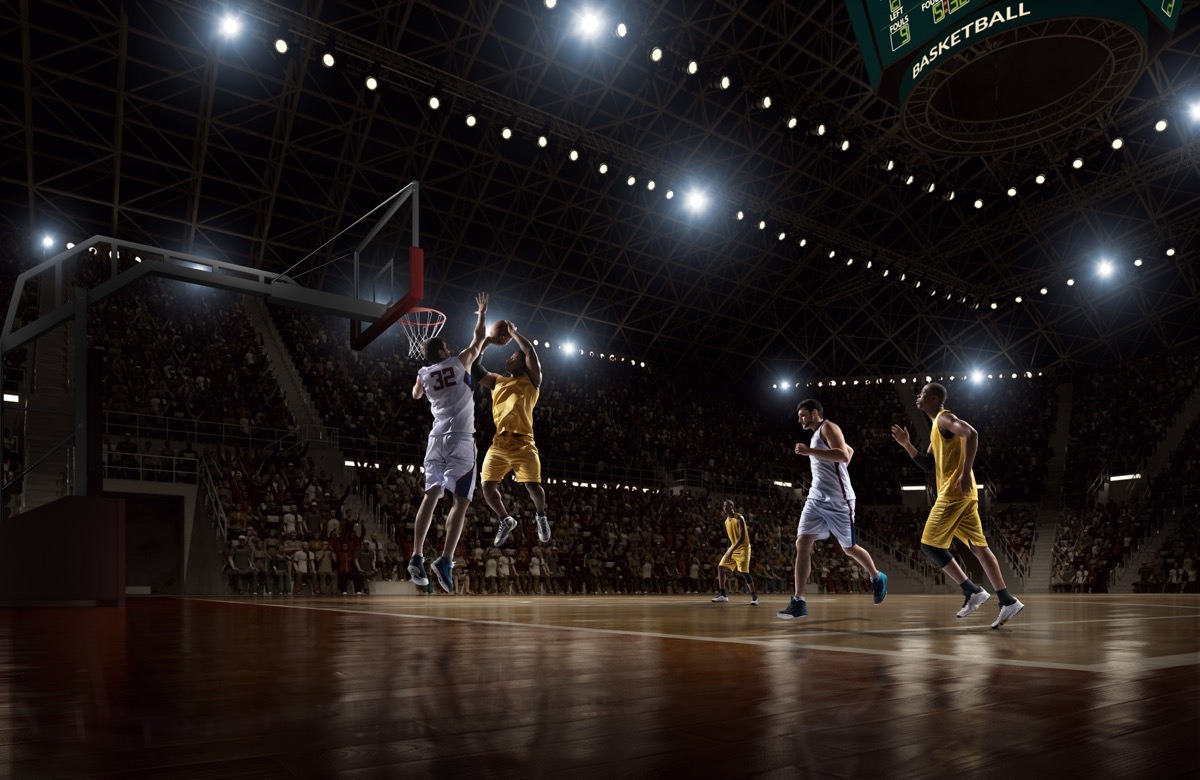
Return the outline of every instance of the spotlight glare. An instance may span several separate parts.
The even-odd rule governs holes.
[[[1103,278],[1107,278],[1112,275],[1114,269],[1112,263],[1107,259],[1102,259],[1099,264],[1098,271],[1099,275]]]
[[[979,383],[983,381],[984,376],[982,372],[978,370],[974,370],[971,375],[971,380],[975,383]]]
[[[282,37],[280,37],[275,40],[274,47],[279,54],[286,54],[289,47],[287,40]]]
[[[554,9],[557,5],[557,0],[544,0],[544,4],[547,9]]]
[[[1141,267],[1144,261],[1140,258],[1136,258],[1134,262],[1134,266],[1137,267]]]
[[[806,238],[801,238],[798,243],[800,247],[805,247],[807,243],[807,242]]]
[[[468,113],[465,118],[465,122],[468,127],[475,127],[477,123],[477,117],[472,113]]]
[[[994,310],[998,309],[998,305],[996,302],[992,302],[990,305],[990,309]]]
[[[1014,300],[1017,303],[1021,303],[1024,301],[1023,300],[1022,296],[1016,296]]]
[[[568,156],[571,161],[577,161],[579,158],[579,152],[575,149],[571,149]]]
[[[650,60],[656,63],[661,61],[664,55],[662,47],[654,46],[650,49],[649,56]]]
[[[368,75],[365,79],[364,83],[367,89],[373,91],[378,88],[378,79],[373,75]]]
[[[538,135],[537,143],[538,147],[542,148],[546,148],[548,144],[548,138],[545,134]]]
[[[686,66],[686,73],[689,75],[695,75],[698,73],[699,67],[698,61],[694,60],[689,60]]]
[[[827,131],[827,126],[823,123],[819,123],[816,128],[815,132],[817,136],[824,136]]]
[[[618,38],[625,38],[628,33],[628,27],[623,21],[617,24],[615,29],[615,33]]]
[[[241,22],[240,18],[233,14],[226,14],[222,19],[220,25],[220,32],[226,38],[232,38],[239,34],[241,30]]]
[[[936,183],[932,182],[930,183],[929,183],[926,189],[927,193],[932,193],[935,191],[936,187]]]
[[[798,116],[792,115],[787,118],[786,125],[789,129],[795,129],[798,124]]]
[[[1124,144],[1123,138],[1117,137],[1112,140],[1111,145],[1113,150],[1118,150],[1122,148]]]
[[[1014,197],[1017,195],[1017,191],[1016,187],[1010,186],[1007,190],[1007,195],[1010,197]]]
[[[1166,249],[1166,256],[1171,257],[1175,255],[1176,251],[1173,247]]]
[[[1040,173],[1035,176],[1035,184],[1041,185],[1045,183],[1047,179],[1046,175],[1044,173]]]
[[[708,197],[702,190],[693,189],[686,195],[686,208],[693,213],[700,213],[705,209],[708,203]]]
[[[849,140],[844,139],[839,146],[840,150],[844,152],[849,150],[851,144]]]
[[[772,104],[772,98],[768,95],[763,95],[759,103],[762,109],[769,109]]]
[[[762,230],[766,228],[766,224],[765,220],[761,220],[758,224],[758,229]]]
[[[1074,169],[1078,170],[1082,168],[1084,164],[1084,160],[1082,157],[1078,157],[1073,160],[1072,165]]]
[[[978,198],[974,201],[974,207],[977,209],[982,209],[984,203],[982,199]]]
[[[1189,105],[1189,116],[1194,121],[1200,121],[1200,101],[1196,101]]]
[[[1048,293],[1048,289],[1044,287],[1040,289],[1040,294],[1043,295],[1047,295]]]
[[[731,85],[731,79],[728,75],[724,75],[719,79],[718,85],[721,90],[728,90]]]
[[[1162,132],[1166,130],[1168,126],[1168,123],[1166,119],[1161,119],[1156,122],[1155,127],[1155,131]]]
[[[627,179],[627,185],[631,187],[636,184],[636,179],[632,174]]]
[[[885,165],[885,170],[889,172],[895,169],[895,161],[891,159],[888,159]]]
[[[674,198],[674,193],[672,189],[668,189],[664,195],[665,199],[670,200]]]
[[[510,126],[504,126],[501,131],[501,136],[504,140],[508,140],[512,138],[513,132]]]
[[[428,104],[429,108],[436,111],[440,109],[441,105],[441,101],[439,96],[435,94],[436,95],[430,95],[428,99]]]
[[[603,25],[603,21],[599,15],[594,11],[590,9],[585,9],[578,15],[576,26],[577,31],[585,38],[594,38]]]
[[[829,254],[828,252],[828,257],[831,259],[835,257],[836,255],[836,250],[830,250]]]
[[[744,220],[745,215],[743,210],[738,210],[736,214],[736,218],[739,222],[740,221]]]
[[[322,56],[322,64],[327,68],[332,68],[335,64],[335,58],[332,52],[325,52]]]
[[[911,174],[906,178],[905,183],[907,185],[912,185],[915,180],[915,176]]]
[[[1073,286],[1075,285],[1075,281],[1073,278],[1069,278],[1065,283],[1069,286]]]
[[[648,180],[647,185],[647,189],[651,191],[655,189],[657,183],[653,180]]]
[[[781,231],[778,235],[778,241],[782,241],[786,239],[786,232]]]
[[[53,244],[53,237],[46,235],[42,241],[43,247],[50,248]]]
[[[602,176],[608,172],[608,167],[607,163],[601,162],[598,167],[598,171]]]

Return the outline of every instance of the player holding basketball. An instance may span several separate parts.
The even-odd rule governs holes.
[[[722,557],[718,565],[718,580],[719,594],[710,601],[716,603],[729,602],[724,583],[726,568],[730,571],[731,578],[736,574],[751,592],[751,605],[757,605],[758,601],[750,571],[751,548],[747,525],[743,516],[735,511],[734,501],[726,499],[722,505],[726,515],[725,530],[731,543],[729,548]]]
[[[891,425],[891,434],[919,467],[926,471],[934,470],[937,478],[938,496],[928,516],[921,539],[921,551],[962,587],[965,602],[956,617],[965,618],[990,598],[990,593],[971,581],[949,552],[951,541],[956,537],[968,545],[981,564],[1000,601],[999,615],[990,627],[999,628],[1021,611],[1025,606],[1008,592],[996,558],[987,546],[978,509],[978,497],[972,469],[978,445],[978,433],[971,425],[944,408],[947,392],[945,387],[937,383],[929,383],[917,394],[917,407],[934,421],[930,444],[925,454],[920,454],[911,442],[907,429],[899,425]]]
[[[424,462],[425,493],[415,518],[413,555],[407,567],[413,583],[423,587],[429,584],[422,552],[436,506],[445,492],[451,493],[452,503],[447,515],[443,553],[431,564],[435,575],[443,591],[453,594],[452,564],[454,552],[462,532],[467,508],[472,498],[476,479],[476,458],[473,384],[470,369],[480,353],[486,336],[485,321],[489,295],[480,292],[476,297],[477,319],[471,344],[455,356],[446,342],[438,337],[427,339],[422,346],[427,364],[419,370],[412,391],[413,399],[428,398],[433,415]]]
[[[480,366],[475,367],[475,375],[483,386],[492,389],[492,408],[495,430],[493,441],[486,454],[482,468],[482,487],[485,500],[499,518],[493,546],[500,548],[507,540],[517,523],[507,510],[498,484],[512,471],[516,481],[524,485],[534,505],[538,537],[543,544],[550,541],[551,529],[546,513],[546,497],[541,481],[540,457],[533,435],[532,414],[539,398],[542,375],[541,364],[533,344],[509,321],[499,321],[492,326],[495,334],[485,341],[484,348],[490,343],[502,346],[512,339],[518,347],[505,361],[505,374],[488,372]]]
[[[776,614],[782,620],[808,616],[805,594],[811,568],[811,556],[816,541],[833,535],[845,554],[869,572],[876,606],[883,601],[887,592],[887,576],[877,569],[869,552],[857,544],[854,514],[856,496],[850,481],[847,467],[853,455],[853,448],[848,445],[839,426],[823,418],[823,405],[815,399],[805,399],[797,405],[797,418],[803,429],[813,432],[809,444],[795,443],[794,454],[809,457],[812,481],[798,524],[794,573],[794,594],[787,607]]]

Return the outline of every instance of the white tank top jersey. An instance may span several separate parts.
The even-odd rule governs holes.
[[[854,500],[856,497],[848,475],[846,464],[820,459],[813,455],[809,455],[812,475],[812,483],[808,496],[812,499],[837,503]],[[809,447],[813,449],[830,449],[820,436],[821,428],[829,421],[823,421],[813,432]]]
[[[455,433],[474,434],[474,408],[473,387],[469,371],[463,367],[458,355],[454,355],[438,363],[420,368],[418,378],[430,403],[434,419],[430,435],[441,435]]]

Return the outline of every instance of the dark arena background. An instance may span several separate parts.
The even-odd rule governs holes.
[[[534,777],[1195,777],[1200,775],[1200,513],[1200,3],[1177,0],[831,0],[827,2],[528,0],[438,2],[11,0],[0,7],[3,480],[0,551],[0,776],[27,778]],[[500,490],[519,525],[504,544],[478,484],[454,558],[454,593],[408,580],[431,406],[412,397],[419,343],[438,329],[456,351],[470,343],[479,291],[491,295],[487,321],[510,319],[536,348],[544,375],[533,420],[553,536],[539,542],[530,495],[509,477]],[[919,550],[936,485],[891,438],[897,424],[924,450],[932,431],[915,398],[929,381],[948,388],[947,406],[980,432],[975,467],[984,531],[1021,614],[992,630],[999,598],[960,620],[963,592]],[[851,445],[857,540],[889,578],[887,598],[875,606],[868,576],[832,539],[815,543],[804,619],[777,620],[792,594],[797,521],[812,479],[796,405],[816,397]],[[725,499],[747,520],[756,603],[731,580],[717,603],[717,565],[727,549]],[[477,456],[493,441],[491,394],[475,390]],[[444,540],[445,499],[422,552],[432,561]],[[950,549],[972,580],[990,585],[969,549]],[[512,346],[488,348],[480,362],[500,372]]]

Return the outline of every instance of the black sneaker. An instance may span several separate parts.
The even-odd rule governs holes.
[[[429,580],[424,563],[424,559],[422,555],[416,554],[410,560],[407,567],[412,582],[419,587],[425,587],[429,585]]]
[[[805,600],[792,597],[788,606],[783,610],[777,612],[777,617],[781,619],[793,619],[807,616],[808,614]]]

